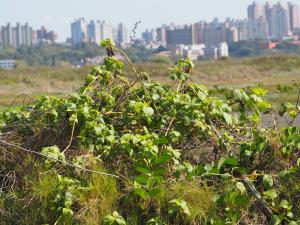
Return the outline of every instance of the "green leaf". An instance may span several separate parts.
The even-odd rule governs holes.
[[[156,176],[164,176],[165,175],[167,171],[166,168],[156,168],[154,171],[153,175]]]
[[[151,174],[151,170],[146,166],[145,165],[141,165],[137,167],[136,166],[135,170],[141,173],[149,175]]]
[[[221,157],[218,163],[218,169],[220,170],[222,167],[226,159],[223,157]]]
[[[279,205],[280,207],[287,210],[291,210],[292,208],[291,204],[286,200],[282,200]]]
[[[144,114],[149,117],[150,117],[154,114],[154,110],[150,107],[148,107],[144,106],[143,109]]]
[[[146,185],[149,179],[149,176],[144,175],[140,175],[136,177],[135,180],[137,183],[144,185]]]
[[[260,88],[254,88],[250,89],[253,90],[251,91],[257,95],[261,96],[265,96],[268,92],[267,90]]]
[[[224,118],[226,122],[228,125],[232,124],[232,116],[228,113],[223,113]]]
[[[269,190],[264,192],[263,195],[266,199],[272,200],[278,197],[278,194],[276,190],[275,189],[271,189]]]
[[[169,163],[172,158],[169,154],[162,154],[162,155],[158,157],[155,161],[155,164],[158,164]]]
[[[289,113],[289,114],[293,120],[294,119],[297,117],[297,111],[293,110],[292,109]]]
[[[149,193],[152,198],[154,198],[159,197],[162,193],[162,189],[158,188],[155,188],[151,190],[150,193]]]
[[[270,221],[270,224],[275,225],[280,225],[282,220],[281,220],[279,216],[275,215],[273,215]]]
[[[72,216],[74,213],[71,209],[67,208],[63,208],[63,215],[66,216]]]
[[[155,101],[159,99],[161,97],[157,94],[153,94],[152,97],[153,100]]]
[[[226,158],[224,162],[224,166],[225,165],[229,166],[234,167],[238,166],[238,160],[232,157],[228,157],[230,158]]]
[[[237,189],[242,193],[240,194],[245,194],[246,192],[246,188],[243,183],[239,182],[237,182],[236,185]]]
[[[300,221],[295,222],[297,221],[292,221],[287,224],[289,225],[299,225],[300,223]]]
[[[69,118],[69,121],[72,125],[75,121],[75,123],[78,123],[78,119],[76,114],[72,114]]]
[[[273,179],[271,175],[265,174],[264,173],[263,179],[263,183],[265,187],[265,188],[269,189],[273,187]]]
[[[141,188],[137,189],[134,191],[134,194],[142,198],[145,202],[146,199],[147,201],[148,195],[145,190],[144,190]]]

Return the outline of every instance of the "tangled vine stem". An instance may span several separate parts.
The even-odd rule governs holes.
[[[69,142],[67,146],[62,152],[63,154],[71,147],[73,140],[76,123],[76,120],[73,121],[73,122],[71,134]],[[76,116],[77,118],[77,113]]]
[[[40,152],[37,152],[32,150],[26,149],[15,144],[4,141],[0,139],[0,143],[7,146],[16,148],[25,152],[32,153],[30,154],[35,154],[53,160],[53,161],[61,163],[63,165],[64,165],[78,169],[84,171],[92,173],[95,173],[100,175],[114,177],[119,179],[120,177],[116,175],[107,173],[105,173],[97,171],[84,168],[85,167],[78,166],[74,164],[67,162],[64,161],[47,155]]]

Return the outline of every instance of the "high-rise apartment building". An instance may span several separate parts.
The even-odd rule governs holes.
[[[104,21],[102,21],[101,24],[101,40],[107,39],[108,38],[112,40],[114,40],[114,29],[112,25],[108,23],[107,23]]]
[[[74,21],[71,25],[71,36],[72,42],[73,44],[77,44],[84,43],[88,41],[87,27],[87,23],[85,19],[84,18],[80,18],[80,19]]]
[[[167,42],[167,28],[168,30],[167,26],[163,25],[163,26],[159,28],[158,27],[156,31],[157,35],[157,40],[158,44],[164,47],[167,47],[168,43]]]
[[[101,23],[102,22],[98,21],[91,20],[89,24],[87,26],[87,41],[92,43],[96,43],[98,44],[100,43],[102,39],[101,38]]]
[[[6,26],[2,26],[1,29],[1,38],[2,44],[12,46],[14,45],[13,36],[13,29],[10,23],[6,23],[8,24]]]
[[[73,44],[86,43],[94,43],[98,44],[103,40],[108,38],[112,40],[115,40],[119,44],[121,40],[122,44],[128,43],[127,38],[127,31],[126,27],[122,24],[119,24],[119,25],[115,31],[114,27],[112,25],[103,21],[97,20],[99,21],[91,20],[88,24],[84,18],[80,18],[80,19],[74,21],[71,25],[71,40]]]
[[[287,36],[291,35],[290,16],[289,11],[289,7],[285,4],[278,2],[278,3],[272,6],[271,5],[267,3],[265,9],[266,7],[266,17],[268,24],[269,30],[269,34],[271,38],[277,38],[281,39]]]
[[[122,47],[126,47],[128,43],[128,34],[126,26],[122,23],[120,23],[117,28],[117,35],[116,40],[117,38],[117,44]]]
[[[32,46],[34,40],[33,39],[33,30],[27,23],[23,26],[18,23],[17,23],[16,27],[12,27],[10,23],[9,22],[6,26],[2,26],[1,29],[1,34],[0,43],[4,45],[15,47],[15,48],[23,46]]]
[[[226,42],[226,34],[227,30],[225,26],[222,23],[216,24],[213,23],[211,24],[205,28],[204,33],[204,43],[207,47],[208,46],[214,45],[215,46],[219,44],[219,43]]]
[[[167,30],[167,44],[170,46],[174,46],[182,44],[185,45],[192,45],[195,43],[194,40],[194,26],[190,25],[185,25],[183,26],[179,26]]]
[[[299,10],[299,6],[297,4],[289,3],[288,3],[290,18],[290,27],[291,31],[295,31],[295,30],[300,28],[300,21]]]
[[[226,31],[226,40],[228,43],[232,43],[237,42],[239,41],[238,28],[235,26],[231,26],[227,28]]]
[[[251,19],[243,20],[238,22],[239,40],[249,40],[266,39],[269,35],[268,23],[262,18],[258,19]]]
[[[200,22],[193,24],[194,28],[194,38],[195,44],[203,44],[204,42],[204,38],[205,30],[207,26],[207,23],[203,21],[200,21]]]
[[[264,19],[266,18],[265,11],[265,7],[261,4],[257,2],[253,2],[252,4],[248,6],[248,19],[254,20],[259,19]]]
[[[40,29],[36,30],[36,37],[35,39],[39,42],[48,42],[52,43],[56,41],[57,39],[57,34],[53,31],[48,31],[43,25]]]

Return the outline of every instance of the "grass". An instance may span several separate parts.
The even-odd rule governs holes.
[[[206,221],[208,217],[214,210],[215,205],[214,200],[215,193],[214,192],[211,188],[204,186],[195,181],[190,181],[192,182],[174,183],[167,194],[168,201],[169,201],[176,198],[181,198],[187,202],[190,208],[189,208],[191,213],[191,217],[200,221]]]
[[[190,78],[192,82],[200,83],[205,85],[212,89],[216,87],[228,89],[232,89],[233,86],[238,87],[243,87],[260,86],[271,91],[267,98],[276,104],[279,102],[286,101],[296,102],[298,92],[294,84],[300,84],[300,56],[288,56],[276,56],[240,59],[231,59],[215,61],[197,62],[193,74]],[[12,105],[19,105],[26,104],[31,99],[28,97],[35,98],[43,94],[59,96],[63,96],[77,89],[83,83],[85,75],[89,73],[90,67],[75,68],[67,67],[39,67],[35,68],[27,67],[23,67],[11,71],[0,70],[0,107],[6,107]],[[167,70],[173,65],[166,63],[151,63],[150,62],[137,65],[139,70],[148,72],[154,80],[167,83],[171,83]],[[293,90],[277,92],[277,85],[294,87]]]

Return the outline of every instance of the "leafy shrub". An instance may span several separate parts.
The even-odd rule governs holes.
[[[31,105],[15,109],[8,109],[1,112],[0,132],[0,166],[2,187],[0,191],[1,203],[0,220],[5,224],[120,224],[140,225],[145,224],[161,225],[166,224],[248,224],[254,217],[257,224],[265,224],[273,221],[274,224],[295,224],[299,218],[299,179],[295,179],[299,173],[299,129],[290,126],[281,130],[272,128],[264,129],[260,127],[262,114],[273,112],[272,106],[262,99],[267,92],[259,87],[247,90],[235,89],[227,94],[223,100],[209,95],[208,90],[202,85],[189,83],[188,79],[192,74],[194,64],[188,59],[181,59],[170,71],[170,76],[177,84],[176,88],[150,81],[148,74],[138,70],[126,54],[115,46],[110,40],[104,40],[101,44],[106,50],[108,55],[103,65],[95,66],[86,77],[85,84],[75,93],[63,98],[43,96]],[[295,119],[299,112],[299,107],[288,104],[281,110],[283,115],[290,115]],[[126,76],[123,71],[124,62],[114,56],[117,51],[132,68],[132,74]],[[203,148],[207,148],[204,163],[194,163],[189,154],[203,154]],[[238,113],[233,112],[234,106]]]

